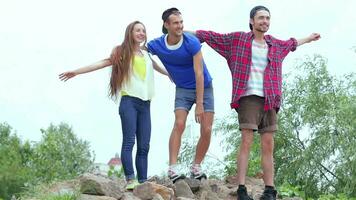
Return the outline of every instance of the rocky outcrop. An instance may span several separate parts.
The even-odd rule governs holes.
[[[151,178],[146,182],[135,187],[133,191],[129,191],[125,190],[125,181],[121,179],[111,179],[107,177],[91,174],[84,174],[76,180],[62,182],[52,186],[47,190],[54,194],[75,193],[80,191],[79,200],[237,200],[237,182],[236,177],[229,177],[224,180],[202,180],[188,179],[180,180],[173,184],[168,178],[161,178],[156,176]],[[255,199],[259,199],[263,191],[263,187],[264,187],[262,179],[250,178],[246,178],[246,185],[248,189],[248,193]]]
[[[120,199],[122,196],[124,192],[124,182],[122,181],[115,181],[104,177],[91,174],[85,174],[80,177],[79,176],[80,184],[80,192],[84,194],[92,195],[96,195],[112,197],[116,199]]]

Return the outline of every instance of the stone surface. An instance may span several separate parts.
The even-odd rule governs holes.
[[[171,188],[165,187],[165,186],[150,182],[146,182],[144,183],[139,185],[133,190],[133,194],[138,197],[144,200],[148,200],[154,198],[155,194],[159,194],[164,200],[171,200],[172,197],[173,199],[174,194],[173,190]]]
[[[193,198],[195,197],[192,191],[186,181],[182,180],[177,180],[179,181],[175,182],[175,188],[176,186],[175,193],[176,197],[180,197]]]
[[[104,196],[99,196],[93,195],[81,194],[78,200],[117,200],[116,198]]]
[[[90,174],[84,174],[79,178],[80,182],[80,191],[84,194],[95,195],[112,197],[116,199],[120,199],[123,194],[123,185],[120,185],[119,183],[107,178]]]
[[[198,191],[200,189],[201,185],[201,181],[200,181],[196,179],[187,178],[183,180],[189,185],[189,186],[193,193]]]
[[[224,180],[216,180],[210,179],[201,181],[187,178],[178,181],[174,184],[166,177],[160,178],[157,176],[151,178],[146,182],[137,186],[133,191],[128,191],[124,192],[125,185],[126,183],[124,179],[117,179],[113,180],[108,177],[100,176],[92,174],[84,174],[76,180],[64,181],[48,186],[44,192],[50,194],[76,194],[81,191],[84,194],[81,194],[78,200],[236,200],[237,196],[237,181],[236,176],[228,177]],[[246,177],[246,183],[247,191],[250,196],[255,199],[259,199],[259,198],[263,192],[264,186],[262,179]],[[296,197],[291,198],[285,198],[285,200],[302,200],[302,198]]]
[[[141,199],[135,196],[134,195],[132,192],[125,192],[122,196],[120,200],[141,200]]]

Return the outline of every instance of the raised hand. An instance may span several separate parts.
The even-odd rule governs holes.
[[[309,41],[307,42],[316,41],[320,39],[320,34],[318,33],[313,33],[308,37]]]

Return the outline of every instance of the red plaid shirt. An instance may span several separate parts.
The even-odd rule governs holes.
[[[205,42],[226,59],[232,75],[232,82],[233,86],[232,91],[232,95],[231,108],[237,108],[239,105],[239,99],[245,92],[250,73],[252,52],[252,41],[254,38],[253,32],[236,32],[224,34],[221,34],[210,31],[197,30],[196,35],[201,42]],[[297,40],[293,38],[285,41],[279,40],[269,35],[265,35],[264,38],[269,48],[268,51],[268,62],[264,74],[264,80],[263,85],[264,89],[265,101],[264,109],[267,110],[274,109],[278,112],[281,104],[282,88],[282,62],[289,52],[295,50],[297,46]]]

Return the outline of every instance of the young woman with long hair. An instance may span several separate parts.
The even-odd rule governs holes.
[[[149,56],[145,46],[147,39],[145,26],[140,21],[134,21],[127,26],[124,40],[121,45],[114,48],[110,57],[95,63],[72,71],[68,71],[60,74],[59,77],[63,82],[80,74],[91,72],[105,67],[112,66],[111,76],[109,86],[109,96],[114,99],[121,97],[119,112],[121,120],[123,138],[121,152],[121,159],[127,183],[127,189],[132,189],[138,184],[135,175],[132,158],[132,151],[136,138],[137,142],[137,150],[135,162],[138,182],[141,183],[147,181],[147,156],[148,156],[151,131],[150,102],[154,93],[154,84],[153,69],[163,74],[168,76],[167,71],[156,64]]]

